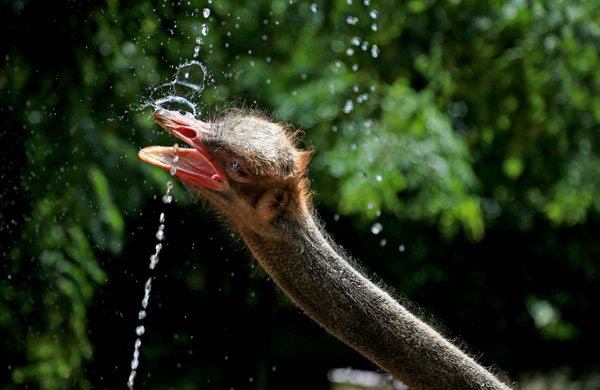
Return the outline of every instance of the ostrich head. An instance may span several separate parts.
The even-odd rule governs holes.
[[[194,193],[207,200],[234,223],[240,229],[252,229],[263,234],[277,233],[277,221],[306,211],[308,206],[308,187],[305,175],[310,152],[298,149],[295,136],[286,125],[274,123],[258,113],[235,109],[227,111],[213,121],[205,122],[172,111],[158,110],[153,115],[158,124],[192,148],[183,148],[152,146],[140,150],[139,158],[143,161],[170,171],[175,166],[175,176]]]

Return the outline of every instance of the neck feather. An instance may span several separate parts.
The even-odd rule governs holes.
[[[277,238],[265,236],[253,231],[241,229],[241,233],[248,246],[261,265],[277,284],[304,312],[328,331],[413,389],[509,389],[504,384],[428,326],[409,312],[388,294],[352,267],[308,212],[284,221],[280,227],[281,234]]]

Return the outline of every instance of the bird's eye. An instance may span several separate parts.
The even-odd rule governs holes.
[[[248,173],[244,168],[240,162],[236,160],[233,160],[228,162],[227,167],[230,175],[234,179],[238,181],[246,182],[250,180]]]

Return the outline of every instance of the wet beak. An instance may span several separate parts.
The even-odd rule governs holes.
[[[200,120],[182,115],[176,112],[161,109],[154,113],[154,118],[158,124],[170,133],[193,147],[191,148],[183,148],[156,146],[147,147],[139,151],[138,156],[142,161],[168,170],[181,181],[193,185],[200,185],[218,191],[223,191],[226,186],[225,176],[203,144],[203,140],[212,134],[209,124]]]

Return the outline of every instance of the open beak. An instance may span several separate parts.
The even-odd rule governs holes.
[[[158,124],[170,133],[188,144],[194,148],[181,148],[158,146],[150,146],[139,151],[138,156],[142,161],[162,168],[167,170],[184,183],[200,185],[218,191],[223,191],[226,185],[225,176],[203,144],[203,139],[212,134],[209,124],[193,118],[185,116],[173,111],[159,109],[154,114],[154,118]]]

